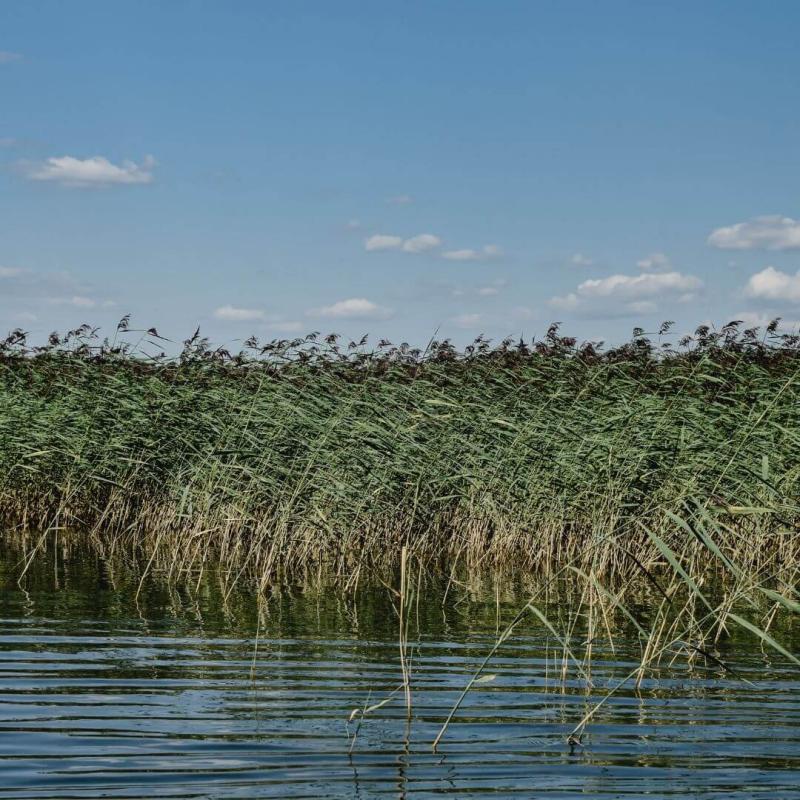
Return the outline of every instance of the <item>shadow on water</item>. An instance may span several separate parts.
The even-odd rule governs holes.
[[[364,587],[350,599],[322,587],[288,590],[260,600],[245,592],[225,597],[211,574],[191,589],[166,586],[154,576],[136,599],[137,579],[122,577],[90,550],[52,551],[36,560],[18,586],[20,554],[6,549],[0,561],[0,798],[115,798],[153,796],[175,798],[340,798],[468,796],[580,798],[800,798],[800,682],[794,670],[750,640],[737,640],[730,655],[740,677],[734,678],[713,662],[677,662],[648,673],[637,693],[632,685],[614,695],[593,720],[580,745],[569,747],[565,736],[608,685],[638,664],[641,644],[622,628],[611,644],[600,636],[594,641],[589,681],[564,667],[562,647],[534,618],[522,623],[466,699],[436,754],[430,746],[461,689],[525,598],[525,586],[508,583],[448,587],[431,580],[412,602],[409,644],[413,715],[408,722],[401,687],[397,615],[386,587]],[[379,705],[362,719],[352,711]]]

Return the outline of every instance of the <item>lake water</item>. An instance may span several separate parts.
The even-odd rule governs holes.
[[[521,604],[524,591],[505,584],[499,597],[491,586],[470,592],[429,585],[413,609],[413,716],[408,722],[401,693],[366,717],[353,744],[356,723],[347,723],[352,710],[385,700],[400,682],[396,619],[387,589],[364,590],[346,601],[333,591],[290,590],[259,604],[247,593],[224,596],[212,578],[195,588],[171,591],[147,579],[137,600],[138,581],[87,553],[37,559],[18,587],[19,554],[7,551],[0,560],[0,798],[415,798],[491,796],[501,798],[770,798],[776,800],[800,799],[800,683],[797,672],[743,638],[724,655],[754,687],[732,678],[712,664],[688,671],[683,660],[647,679],[638,695],[632,687],[617,694],[597,716],[579,747],[568,747],[565,736],[612,678],[630,671],[639,651],[633,637],[619,637],[614,652],[600,640],[595,645],[591,691],[572,675],[562,692],[556,643],[535,619],[523,624],[486,671],[495,677],[474,687],[435,754],[430,744],[465,682],[494,642],[499,621],[509,621]]]

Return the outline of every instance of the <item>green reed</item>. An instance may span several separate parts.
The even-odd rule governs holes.
[[[396,564],[405,546],[410,558],[444,566],[485,564],[551,571],[568,562],[595,575],[631,576],[656,583],[653,570],[676,552],[692,577],[713,563],[704,535],[745,573],[768,566],[793,571],[798,565],[800,442],[798,337],[728,325],[716,332],[704,327],[673,346],[667,324],[650,336],[637,329],[630,343],[611,349],[561,336],[554,325],[541,341],[477,341],[460,352],[448,341],[433,341],[424,352],[382,341],[376,346],[317,335],[262,344],[252,337],[239,354],[213,348],[197,333],[173,353],[156,331],[132,332],[126,317],[110,341],[85,325],[36,348],[17,330],[0,347],[0,515],[6,526],[32,531],[83,529],[106,551],[133,544],[173,576],[192,574],[211,558],[223,564],[229,580],[253,580],[263,588],[284,574],[325,568],[353,583],[368,572]]]

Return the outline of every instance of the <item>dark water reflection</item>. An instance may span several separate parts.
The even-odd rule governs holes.
[[[350,603],[329,592],[289,592],[260,605],[249,595],[224,598],[211,580],[195,591],[170,592],[149,581],[136,602],[137,581],[120,579],[89,554],[37,560],[18,588],[18,555],[6,553],[0,561],[0,798],[339,798],[473,796],[572,798],[800,798],[800,684],[797,673],[744,640],[735,643],[729,656],[754,688],[725,676],[717,669],[676,667],[651,677],[639,695],[629,690],[614,697],[598,716],[580,748],[569,749],[564,736],[613,677],[630,671],[640,649],[632,637],[619,639],[614,653],[598,641],[592,675],[594,694],[572,677],[562,693],[554,660],[555,644],[535,622],[522,627],[489,668],[495,678],[475,688],[436,754],[429,746],[460,689],[493,642],[499,620],[510,620],[521,601],[505,586],[502,598],[451,590],[447,595],[430,585],[413,612],[422,634],[413,669],[414,714],[408,724],[400,695],[367,718],[350,753],[347,722],[351,709],[384,700],[400,680],[395,616],[386,589],[364,590]]]

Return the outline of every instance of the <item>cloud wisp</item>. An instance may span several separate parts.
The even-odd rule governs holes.
[[[367,252],[392,251],[401,251],[407,253],[416,254],[435,251],[442,247],[443,243],[440,237],[430,233],[423,233],[409,238],[405,238],[397,235],[379,233],[368,237],[364,241],[364,247]],[[499,258],[503,255],[503,249],[497,244],[488,244],[478,249],[468,248],[447,250],[439,253],[444,260],[460,262],[483,261]]]
[[[264,311],[260,309],[237,307],[230,304],[226,304],[215,309],[213,313],[214,318],[220,320],[234,322],[259,321],[266,318]]]
[[[348,298],[329,305],[309,310],[306,316],[319,318],[338,319],[384,320],[392,317],[394,312],[390,309],[375,303],[365,298]]]
[[[767,215],[753,218],[747,221],[715,229],[708,237],[708,244],[719,249],[736,250],[767,250],[776,251],[800,249],[800,221],[780,215]]]
[[[503,255],[502,248],[494,244],[489,244],[479,249],[465,248],[461,249],[449,250],[442,253],[442,257],[447,260],[454,261],[482,261],[497,258]]]
[[[36,299],[58,304],[74,304],[73,299],[86,297],[92,289],[78,281],[69,273],[64,271],[47,273],[14,266],[0,266],[0,298],[11,298]]]
[[[451,318],[451,322],[456,326],[462,329],[470,329],[474,328],[482,322],[484,316],[480,313],[464,313]]]
[[[402,237],[393,235],[381,234],[376,234],[367,238],[364,242],[365,251],[372,252],[390,250],[397,250],[401,249],[404,241]]]
[[[658,310],[657,300],[663,297],[670,297],[684,303],[692,300],[696,292],[703,288],[703,281],[697,277],[675,271],[665,272],[647,272],[637,275],[614,274],[601,279],[591,279],[581,282],[574,291],[562,296],[553,297],[549,302],[550,306],[559,310],[571,311],[582,309],[604,315],[619,315],[652,313]]]
[[[70,188],[103,188],[119,185],[141,185],[153,183],[154,178],[153,170],[156,164],[155,159],[151,156],[146,156],[140,164],[127,160],[118,165],[101,156],[96,156],[84,159],[68,156],[47,158],[44,162],[23,165],[23,171],[28,179],[41,182],[52,182]]]
[[[672,270],[672,265],[668,256],[661,252],[654,252],[637,261],[637,267],[644,272],[666,272]]]
[[[112,300],[98,295],[94,287],[78,280],[67,271],[41,272],[32,269],[5,265],[0,267],[0,312],[8,319],[31,322],[46,314],[52,314],[54,308],[102,311],[115,307],[116,303]]]
[[[91,309],[103,307],[108,308],[114,307],[116,303],[110,300],[101,301],[84,295],[73,295],[69,297],[55,297],[47,298],[47,302],[51,305],[64,306],[69,306],[77,308]]]
[[[0,65],[7,64],[22,60],[22,55],[18,53],[9,51],[4,51],[0,50]]]
[[[283,315],[268,313],[260,308],[249,308],[226,304],[215,309],[212,314],[215,320],[234,324],[245,323],[258,323],[260,328],[265,328],[276,333],[288,334],[301,332],[305,326],[302,322],[285,318]]]

